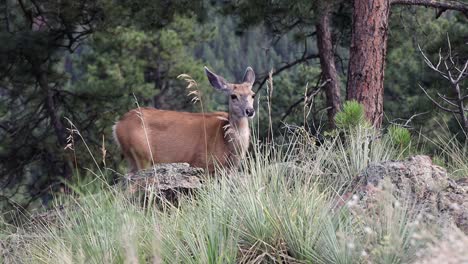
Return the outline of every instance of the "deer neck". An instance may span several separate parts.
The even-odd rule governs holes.
[[[248,119],[247,117],[234,117],[229,114],[229,132],[227,133],[229,140],[231,148],[231,152],[239,158],[243,158],[248,149],[250,141],[250,131]]]

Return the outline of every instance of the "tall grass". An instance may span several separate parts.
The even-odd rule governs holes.
[[[266,263],[405,263],[413,260],[418,249],[425,245],[413,241],[414,234],[423,228],[418,222],[417,214],[409,204],[400,202],[390,191],[380,191],[372,207],[362,206],[356,197],[348,201],[341,200],[344,189],[364,167],[371,163],[397,157],[399,153],[370,129],[357,127],[344,141],[338,136],[331,138],[318,147],[301,129],[291,135],[282,143],[264,145],[255,140],[253,152],[243,161],[240,172],[220,171],[215,179],[207,179],[203,188],[196,193],[195,197],[182,196],[178,207],[168,206],[163,211],[154,206],[143,206],[120,188],[107,186],[97,194],[83,194],[77,199],[69,197],[57,203],[65,204],[64,209],[56,209],[56,220],[33,225],[7,235],[3,241],[8,245],[8,253],[4,255],[4,262],[19,263]]]
[[[423,135],[423,141],[431,147],[436,149],[435,161],[447,169],[451,176],[451,177],[456,179],[466,177],[468,176],[468,140],[466,140],[462,143],[457,139],[456,135],[452,135],[450,132],[447,124],[439,123],[440,131],[435,132],[433,137],[429,138],[429,137]]]

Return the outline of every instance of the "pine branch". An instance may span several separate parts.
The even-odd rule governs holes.
[[[445,1],[441,0],[390,0],[390,4],[393,5],[404,5],[415,6],[413,5],[428,7],[436,8],[441,9],[437,16],[440,16],[442,11],[443,12],[446,10],[453,10],[462,12],[464,14],[468,17],[468,4],[464,3],[460,1],[449,0]]]

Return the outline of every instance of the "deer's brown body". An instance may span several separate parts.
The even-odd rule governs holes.
[[[237,164],[240,158],[244,156],[248,148],[250,140],[250,132],[247,118],[254,116],[253,103],[253,93],[251,89],[254,77],[252,69],[248,68],[243,84],[234,84],[226,83],[224,79],[206,70],[210,81],[214,87],[230,94],[229,107],[229,113],[222,112],[204,113],[194,113],[160,110],[152,108],[137,108],[126,113],[114,126],[114,138],[120,147],[125,158],[129,163],[131,173],[155,163],[167,163],[186,162],[192,166],[207,169],[212,172],[216,166],[227,167]]]

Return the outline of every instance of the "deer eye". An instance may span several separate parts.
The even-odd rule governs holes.
[[[238,98],[236,94],[231,94],[231,96],[230,96],[232,100],[237,100]]]
[[[252,99],[255,99],[255,94],[253,94],[251,95]]]

